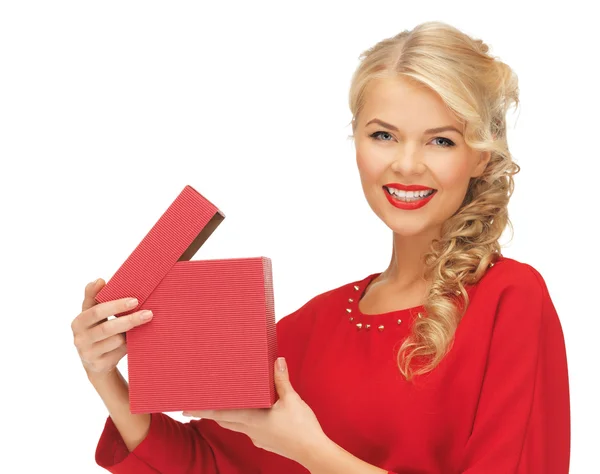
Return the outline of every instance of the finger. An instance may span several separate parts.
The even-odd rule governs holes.
[[[122,313],[133,309],[139,304],[136,298],[122,298],[121,299],[113,300],[98,304],[95,305],[81,313],[77,318],[81,320],[78,322],[80,329],[86,329],[91,327],[113,315]]]
[[[127,345],[122,345],[111,351],[106,353],[99,358],[100,362],[104,363],[110,366],[116,365],[124,356],[127,352]]]
[[[191,417],[211,419],[216,419],[213,417],[217,416],[217,411],[215,410],[187,410],[182,412],[182,415],[187,417]]]
[[[126,332],[135,327],[149,322],[152,318],[151,312],[147,310],[141,310],[128,315],[108,320],[97,326],[92,328],[88,332],[88,336],[91,343],[97,342],[109,338],[114,335]],[[144,319],[146,314],[150,317],[148,319]]]
[[[125,345],[123,345],[105,354],[91,363],[86,363],[84,360],[84,366],[93,372],[105,372],[108,370],[113,370],[117,365],[120,360],[124,357],[127,352],[127,349]]]
[[[216,421],[217,424],[222,427],[229,430],[247,434],[248,428],[246,425],[240,423],[221,421]],[[253,442],[254,444],[254,439]]]
[[[277,392],[280,398],[295,392],[289,380],[289,374],[287,368],[287,364],[284,357],[279,357],[275,363],[275,374],[274,372],[275,385]]]
[[[229,410],[223,409],[221,410],[213,410],[185,411],[181,413],[185,416],[198,417],[198,418],[209,419],[220,422],[241,423],[241,424],[250,425],[255,414],[254,412],[262,409],[237,409]]]
[[[98,358],[126,344],[125,338],[123,334],[117,334],[95,343],[88,349],[84,355],[86,358],[91,359]]]
[[[90,373],[107,373],[115,368],[120,360],[122,359],[127,352],[125,344],[105,354],[98,358],[88,360],[85,355],[81,357],[81,360],[85,369]]]
[[[121,298],[123,299],[113,300],[95,305],[80,313],[72,322],[71,327],[74,335],[85,332],[87,329],[92,328],[106,321],[108,317],[117,314],[133,309],[138,303],[135,298]]]
[[[104,281],[100,278],[92,282],[87,284],[85,288],[84,299],[82,305],[82,311],[86,310],[97,304],[94,298],[100,290],[104,285]]]

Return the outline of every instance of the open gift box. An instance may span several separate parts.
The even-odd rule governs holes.
[[[188,184],[95,298],[98,303],[125,297],[135,297],[140,302],[136,308],[114,316],[120,317],[142,309],[152,309],[153,320],[127,331],[129,393],[131,414],[191,410],[271,407],[276,399],[273,372],[277,351],[271,259],[264,257],[210,260],[189,260],[226,216]]]

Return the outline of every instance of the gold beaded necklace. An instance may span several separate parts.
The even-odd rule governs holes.
[[[358,321],[355,325],[356,325],[357,330],[361,330],[364,326],[364,330],[369,331],[373,327],[369,323],[364,324]],[[346,308],[346,312],[349,316],[349,322],[354,324],[355,319],[352,315],[352,308]],[[380,332],[384,331],[385,327],[383,324],[377,326],[377,328]],[[360,285],[354,285],[353,288],[356,292],[360,291]],[[362,293],[356,300],[356,306],[358,309],[358,304],[363,295]],[[355,301],[354,298],[348,298],[348,303],[352,305]],[[402,319],[397,319],[397,325],[402,325]],[[421,318],[422,317],[421,313],[418,313],[418,317]]]

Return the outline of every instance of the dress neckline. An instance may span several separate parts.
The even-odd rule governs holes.
[[[360,292],[357,300],[354,306],[357,314],[362,317],[372,319],[379,319],[393,317],[397,317],[403,315],[412,315],[424,311],[424,305],[420,305],[412,307],[399,309],[381,313],[375,313],[371,314],[362,312],[359,307],[360,302],[363,298],[368,288],[371,284],[382,272],[378,272],[370,275],[357,284],[360,288]]]

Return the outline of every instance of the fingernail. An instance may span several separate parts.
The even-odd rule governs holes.
[[[139,314],[142,320],[147,320],[151,319],[153,315],[152,311],[148,310],[145,310]]]
[[[99,278],[97,279],[92,282],[91,283],[91,287],[93,288],[99,280]]]
[[[134,307],[138,305],[138,300],[135,298],[130,298],[126,303],[127,307],[133,308]]]
[[[278,370],[282,372],[286,370],[287,366],[286,363],[285,358],[281,357],[277,359],[277,366]]]

